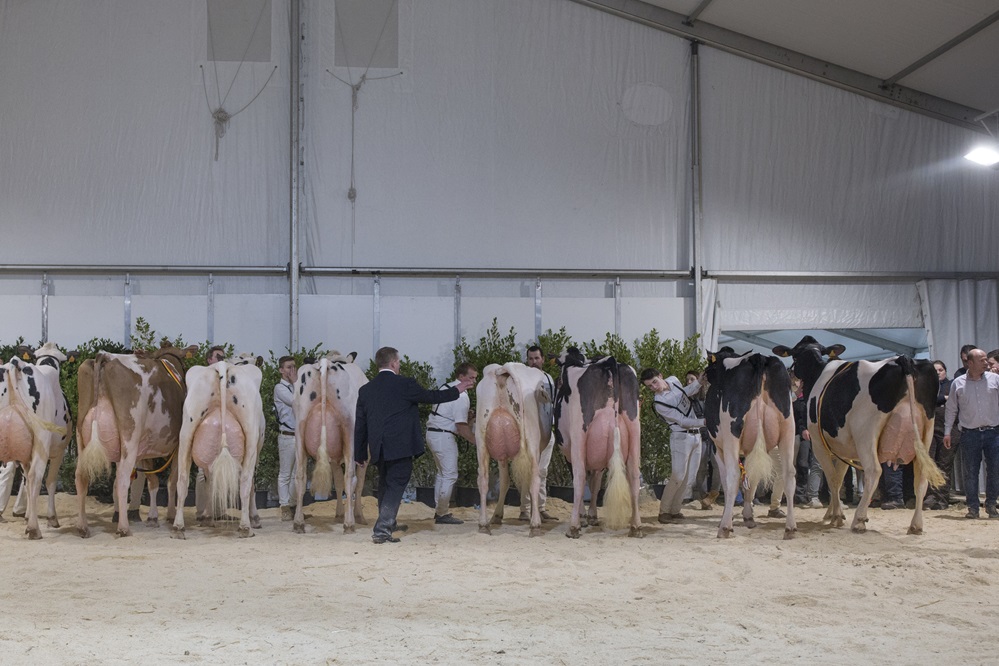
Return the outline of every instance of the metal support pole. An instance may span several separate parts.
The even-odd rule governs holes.
[[[43,273],[41,293],[42,298],[41,327],[41,339],[42,343],[48,342],[48,320],[49,298],[49,282],[47,273]]]
[[[622,333],[622,287],[620,277],[615,278],[614,294],[615,326],[615,335],[620,337]]]
[[[373,350],[377,351],[381,347],[380,336],[380,276],[375,276],[373,287]]]
[[[542,333],[542,281],[540,277],[536,278],[535,295],[535,344],[539,340]]]
[[[131,310],[132,288],[130,280],[130,275],[126,273],[124,283],[124,339],[123,343],[128,347],[132,347],[131,322]]]
[[[454,347],[457,348],[461,340],[461,283],[460,276],[455,276],[455,283],[454,308]]]
[[[700,112],[699,85],[699,67],[698,42],[694,41],[691,45],[690,84],[690,121],[691,215],[691,259],[694,287],[694,331],[703,337],[704,333],[701,313],[703,301],[702,286],[702,251],[701,226],[702,222],[701,207],[701,167],[699,110]]]
[[[207,287],[207,340],[213,344],[215,340],[214,327],[214,298],[215,294],[213,274],[209,273]]]
[[[300,174],[304,161],[301,154],[301,115],[304,109],[303,93],[300,78],[300,69],[305,27],[301,24],[301,0],[291,0],[290,37],[291,44],[290,65],[290,118],[291,122],[290,135],[290,207],[289,230],[290,236],[289,283],[289,350],[294,351],[299,348],[299,289],[300,269],[299,246],[299,198],[301,183]]]

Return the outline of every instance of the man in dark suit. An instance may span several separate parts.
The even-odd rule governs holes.
[[[414,379],[399,375],[400,362],[398,351],[390,347],[383,347],[376,352],[375,363],[380,372],[373,380],[359,389],[356,409],[354,440],[355,444],[354,457],[356,464],[365,464],[370,458],[379,471],[378,505],[379,515],[373,529],[373,541],[377,544],[400,541],[391,534],[397,528],[396,520],[403,492],[411,476],[414,458],[425,453],[425,444],[419,418],[418,403],[436,404],[452,401],[474,384],[474,380],[466,380],[445,390],[426,390]]]

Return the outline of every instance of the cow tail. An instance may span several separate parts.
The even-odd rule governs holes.
[[[523,410],[515,410],[509,401],[510,393],[506,385],[507,381],[517,381],[504,366],[495,371],[495,377],[497,385],[497,393],[501,401],[500,407],[513,416],[517,422],[519,437],[519,449],[517,454],[510,462],[511,475],[514,483],[523,497],[530,494],[534,464],[529,454],[524,428],[524,415]],[[485,436],[480,439],[485,444]],[[517,392],[524,396],[523,391]]]
[[[615,418],[613,437],[613,449],[608,469],[608,479],[604,498],[605,516],[606,524],[609,529],[621,529],[628,526],[632,515],[631,493],[622,452],[620,426]]]
[[[84,482],[88,484],[92,480],[103,476],[110,472],[111,464],[106,451],[100,438],[98,423],[98,417],[92,417],[90,438],[87,445],[80,450],[77,465],[77,473]]]
[[[227,391],[227,364],[219,363],[216,367],[219,372],[220,411],[221,433],[220,452],[210,466],[211,482],[210,502],[215,515],[221,515],[230,507],[236,507],[240,483],[240,466],[231,453],[228,448],[226,429],[227,425],[227,404],[228,400]]]
[[[320,437],[311,484],[313,495],[329,497],[333,489],[332,472],[332,467],[328,451],[327,414],[327,382],[329,362],[325,360],[320,363],[320,414],[321,422]],[[306,424],[299,424],[300,429]]]
[[[929,449],[933,434],[933,427],[928,427],[924,430],[920,429],[917,418],[918,405],[916,403],[913,377],[914,367],[910,359],[901,356],[909,362],[902,367],[906,374],[906,381],[909,400],[910,414],[914,435],[914,447],[916,460],[918,464],[917,477],[917,484],[920,476],[927,479],[932,487],[940,487],[946,483],[946,479],[942,472],[933,459],[929,456]]]
[[[773,462],[768,454],[765,437],[764,406],[763,397],[766,393],[766,376],[762,380],[760,395],[755,399],[757,416],[757,428],[756,437],[752,448],[745,458],[744,467],[749,490],[754,489],[761,483],[764,490],[772,485],[774,473]]]

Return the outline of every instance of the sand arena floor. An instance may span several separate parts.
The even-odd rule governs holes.
[[[581,540],[565,539],[569,505],[552,499],[549,509],[563,520],[533,539],[508,507],[507,522],[490,536],[478,534],[475,509],[457,509],[464,526],[434,526],[430,507],[404,503],[399,520],[411,526],[399,544],[373,545],[368,528],[344,536],[331,501],[307,506],[309,533],[296,536],[274,508],[262,511],[263,526],[252,539],[237,539],[234,521],[222,527],[196,528],[189,508],[187,541],[171,540],[168,527],[135,526],[133,538],[115,538],[110,507],[88,499],[94,537],[83,541],[75,535],[75,497],[58,495],[60,529],[42,527],[44,540],[28,542],[19,519],[0,525],[0,569],[7,575],[1,594],[0,654],[4,664],[134,664],[143,661],[171,664],[338,664],[383,663],[569,664],[754,663],[995,663],[999,658],[999,520],[965,521],[962,509],[927,513],[924,536],[905,535],[912,512],[872,510],[868,534],[821,526],[822,510],[799,509],[799,538],[783,542],[783,520],[762,518],[752,531],[738,525],[732,540],[715,539],[721,507],[707,511],[687,510],[683,524],[659,526],[655,501],[642,502],[647,537],[640,540],[597,527],[585,529]],[[374,499],[365,497],[365,514],[374,519]]]

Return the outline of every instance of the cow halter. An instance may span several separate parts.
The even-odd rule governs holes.
[[[857,362],[852,361],[850,362],[844,362],[833,374],[823,388],[818,398],[816,416],[816,423],[819,433],[820,439],[827,453],[844,463],[858,470],[862,470],[857,460],[848,460],[839,455],[832,450],[825,437],[821,424],[822,406],[825,394],[829,387],[837,377]]]
[[[181,379],[178,375],[175,369],[164,359],[160,359],[160,362],[169,375],[177,384],[181,389],[184,389],[184,385]]]

